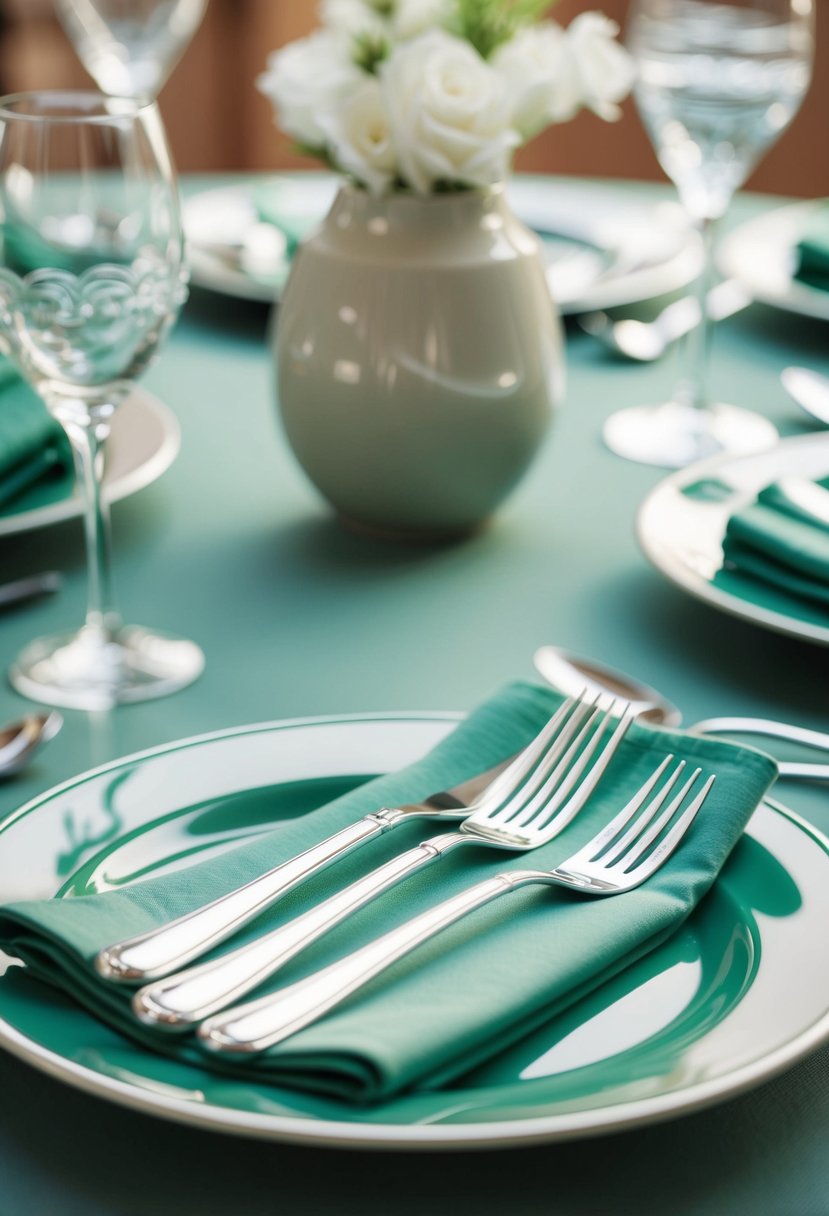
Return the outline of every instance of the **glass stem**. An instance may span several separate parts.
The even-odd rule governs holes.
[[[78,485],[83,497],[87,566],[87,606],[86,625],[90,629],[110,636],[117,627],[118,619],[112,605],[109,513],[101,491],[101,467],[103,456],[103,447],[110,430],[109,422],[91,420],[87,423],[73,422],[64,424],[72,447]]]
[[[683,402],[699,410],[703,410],[709,405],[708,382],[712,330],[707,303],[708,292],[713,284],[714,272],[713,254],[716,220],[705,216],[697,220],[697,227],[702,243],[702,267],[692,287],[691,294],[698,304],[700,312],[700,322],[687,333],[683,353],[685,368],[685,374],[680,387],[680,395]]]

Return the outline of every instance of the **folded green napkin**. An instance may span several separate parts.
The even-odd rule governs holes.
[[[91,964],[98,948],[151,927],[221,894],[378,807],[417,799],[468,777],[527,744],[561,700],[551,691],[521,683],[508,686],[472,713],[424,759],[399,772],[368,782],[327,806],[191,868],[100,895],[22,903],[0,908],[0,947],[23,960],[35,974],[65,989],[96,1015],[150,1047],[223,1070],[361,1101],[378,1100],[411,1087],[444,1085],[547,1021],[552,1015],[657,945],[674,931],[708,889],[776,772],[774,762],[762,753],[727,743],[634,725],[589,804],[558,839],[529,855],[468,847],[450,855],[367,907],[269,982],[270,989],[295,980],[446,897],[504,868],[552,868],[592,836],[627,800],[669,750],[719,776],[707,803],[679,850],[653,879],[635,891],[605,899],[585,898],[562,889],[531,887],[499,899],[437,936],[326,1018],[261,1056],[230,1060],[202,1053],[192,1038],[165,1035],[139,1025],[130,1013],[127,990],[97,977]],[[234,944],[285,920],[392,855],[441,830],[420,821],[385,835],[296,891],[236,938]]]
[[[277,180],[270,180],[254,186],[252,192],[253,204],[260,220],[277,228],[286,237],[286,253],[288,258],[292,258],[302,240],[320,225],[324,218],[327,206],[319,210],[313,205],[315,196],[311,195],[311,204],[298,205],[297,189],[293,182],[281,183]]]
[[[20,377],[10,363],[0,360],[0,508],[41,480],[63,474],[71,464],[71,453],[66,435],[58,423],[53,419],[40,399]]]
[[[829,291],[829,201],[820,207],[810,219],[796,247],[796,256],[797,260],[795,278],[809,285]]]
[[[784,483],[774,483],[763,490],[753,504],[733,516],[729,521],[723,545],[725,566],[799,596],[829,606],[829,523],[810,513]],[[826,495],[826,510],[829,519],[829,477],[811,484]]]

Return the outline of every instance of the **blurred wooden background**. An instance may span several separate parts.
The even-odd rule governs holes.
[[[309,31],[316,22],[316,0],[210,0],[206,18],[160,99],[179,170],[270,169],[303,165],[274,125],[269,104],[255,89],[254,80],[263,69],[269,51]],[[627,102],[622,121],[608,125],[589,113],[546,132],[519,153],[517,166],[527,169],[577,175],[621,176],[637,179],[658,179],[663,176],[631,102]],[[818,45],[812,89],[794,123],[764,159],[747,185],[758,190],[801,197],[829,196],[829,0],[818,0]],[[51,11],[51,0],[0,0],[0,88],[3,92],[42,87],[78,86],[88,80]],[[565,25],[577,12],[597,7],[623,25],[628,0],[560,0],[553,15]]]

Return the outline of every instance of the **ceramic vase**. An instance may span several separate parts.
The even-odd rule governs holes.
[[[400,537],[435,539],[459,537],[480,528],[519,481],[543,442],[565,384],[561,325],[548,289],[539,241],[511,212],[502,187],[422,196],[398,194],[376,198],[358,188],[343,185],[321,227],[300,247],[273,328],[279,408],[289,443],[309,478],[349,526]]]

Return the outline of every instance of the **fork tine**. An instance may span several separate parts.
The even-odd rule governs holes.
[[[686,781],[667,807],[654,822],[649,824],[646,816],[640,816],[640,820],[632,826],[629,832],[631,843],[627,851],[621,853],[615,863],[626,871],[630,871],[659,837],[682,805],[701,772],[701,768],[697,768]]]
[[[639,839],[646,828],[660,810],[686,767],[686,762],[681,759],[669,778],[665,782],[635,821],[634,816],[642,805],[649,792],[647,786],[652,785],[653,779],[645,785],[628,805],[630,807],[638,801],[639,805],[628,817],[629,826],[627,831],[616,838],[608,841],[610,847],[601,852],[594,852],[591,858],[605,865],[611,865],[623,855],[635,841]],[[653,777],[658,777],[673,757],[669,756],[656,770]],[[644,789],[646,791],[644,797],[640,797]],[[680,797],[684,795],[685,789]]]
[[[581,715],[585,707],[582,697],[570,696],[557,710],[535,738],[522,750],[508,766],[486,789],[480,800],[480,807],[497,807],[504,799],[513,795],[547,750],[551,741],[560,729],[565,737],[574,719]]]
[[[716,779],[716,774],[711,774],[693,801],[680,816],[667,833],[644,859],[628,870],[628,877],[635,875],[640,882],[646,879],[664,863],[681,841],[706,799]]]
[[[588,760],[598,743],[601,734],[613,715],[608,711],[596,735],[561,788],[541,811],[531,825],[534,830],[551,829],[555,824],[556,834],[563,830],[579,812],[593,792],[625,735],[635,716],[628,706],[619,719],[613,732],[587,774],[580,782],[572,796],[568,796],[583,772]]]
[[[564,771],[571,753],[578,745],[596,714],[595,698],[591,703],[580,697],[570,718],[555,736],[552,746],[549,745],[549,735],[545,741],[547,748],[545,754],[534,756],[535,769],[523,785],[514,781],[511,787],[499,798],[488,801],[480,808],[490,822],[499,822],[510,818],[516,809],[532,798],[548,780],[551,771]],[[527,770],[533,767],[528,765]]]
[[[624,829],[638,813],[651,793],[666,769],[674,758],[674,754],[668,754],[630,800],[614,818],[569,860],[573,862],[582,862],[593,861],[601,857]],[[679,771],[684,767],[684,762],[680,762]]]
[[[510,821],[509,826],[535,830],[551,830],[554,822],[557,834],[574,818],[592,793],[633,720],[633,713],[627,708],[618,720],[615,729],[585,776],[583,776],[610,722],[615,717],[611,709],[607,710],[592,737],[574,763],[573,759],[599,711],[597,704],[590,719],[558,766],[535,796]]]

